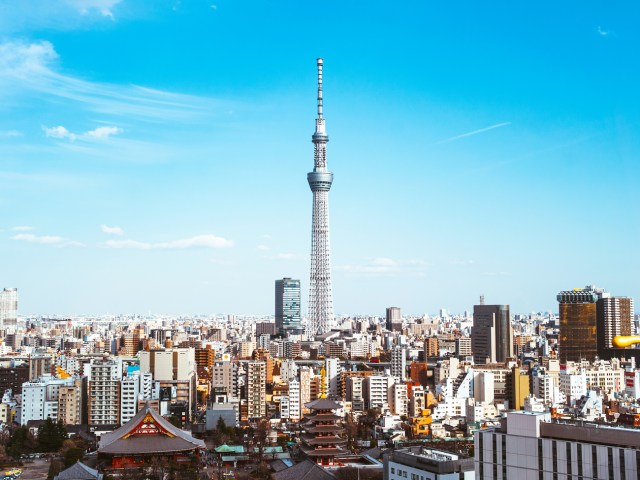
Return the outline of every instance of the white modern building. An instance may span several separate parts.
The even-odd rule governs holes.
[[[549,413],[509,412],[500,428],[477,431],[475,435],[476,480],[505,480],[509,479],[530,480],[563,478],[598,479],[620,480],[640,478],[638,451],[640,447],[640,430],[607,426],[601,424],[553,422]]]
[[[472,458],[465,458],[449,452],[435,450],[422,447],[412,447],[393,451],[384,455],[384,480],[474,480],[474,462]]]

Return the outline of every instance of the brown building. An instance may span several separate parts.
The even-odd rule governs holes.
[[[266,384],[273,384],[274,362],[269,351],[265,349],[259,349],[253,350],[252,357],[253,360],[261,361],[265,361],[265,366]]]
[[[195,348],[195,360],[197,368],[199,378],[205,377],[209,380],[211,379],[212,366],[215,364],[215,350],[209,345],[205,348]]]
[[[629,357],[633,356],[640,361],[640,349],[633,348],[623,349],[614,348],[611,342],[615,335],[630,335],[633,318],[633,300],[625,297],[613,297],[603,289],[592,286],[588,286],[582,289],[560,292],[557,296],[559,304],[560,321],[559,354],[560,363],[564,364],[568,361],[595,360],[596,356],[602,359],[610,359],[614,357]]]
[[[413,382],[417,382],[424,387],[428,386],[427,385],[428,379],[428,366],[426,362],[421,362],[413,361],[410,365],[410,377]]]
[[[22,384],[29,381],[29,365],[22,365],[11,368],[0,368],[0,397],[7,389],[11,389],[13,394],[22,394]]]
[[[424,351],[426,357],[439,357],[439,343],[437,337],[429,337],[424,340]]]

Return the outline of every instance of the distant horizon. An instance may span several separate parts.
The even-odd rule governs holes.
[[[557,292],[593,283],[616,295],[639,299],[640,179],[640,70],[633,60],[640,45],[640,32],[633,21],[639,5],[574,6],[545,1],[534,4],[431,4],[412,2],[391,8],[388,3],[368,2],[367,7],[331,0],[321,4],[266,4],[262,2],[191,2],[120,0],[71,0],[61,3],[0,0],[0,210],[0,249],[3,259],[0,284],[19,288],[20,311],[164,311],[272,311],[275,279],[289,277],[302,280],[302,312],[307,313],[311,242],[312,195],[305,175],[313,169],[313,135],[316,112],[316,57],[324,58],[324,116],[328,133],[327,167],[335,175],[329,198],[334,312],[380,312],[392,304],[410,312],[445,309],[463,313],[484,293],[488,304],[507,304],[521,312],[554,309]]]

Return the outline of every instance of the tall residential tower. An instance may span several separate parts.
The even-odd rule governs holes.
[[[275,282],[275,327],[278,335],[285,337],[287,333],[297,334],[302,333],[301,324],[300,280],[288,278],[284,278]]]
[[[10,326],[16,326],[17,322],[17,288],[6,288],[2,291],[0,291],[0,328],[4,328]]]
[[[314,147],[314,171],[307,174],[308,183],[313,193],[312,238],[308,320],[306,333],[309,338],[324,333],[330,330],[334,320],[330,264],[329,217],[328,195],[333,179],[333,174],[327,169],[326,160],[326,145],[328,141],[323,114],[322,75],[323,59],[317,59],[318,77],[317,113],[315,132],[312,137]]]

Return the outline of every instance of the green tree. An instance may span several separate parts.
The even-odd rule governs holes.
[[[61,421],[55,422],[49,417],[39,426],[37,439],[38,441],[39,450],[43,452],[58,452],[62,447],[63,443],[68,437],[68,433]]]
[[[52,480],[56,475],[62,471],[64,467],[63,463],[59,460],[55,459],[51,461],[49,469],[47,478],[48,480]]]
[[[20,426],[22,427],[15,428],[6,446],[6,451],[8,455],[14,458],[18,458],[22,455],[30,453],[34,450],[36,443],[29,429],[25,426]]]

